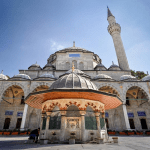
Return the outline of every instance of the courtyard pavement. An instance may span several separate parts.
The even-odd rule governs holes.
[[[37,144],[24,144],[25,140],[26,142],[28,138],[28,136],[0,136],[0,150],[83,150],[81,149],[86,150],[150,150],[150,137],[146,136],[118,136],[119,138],[119,143],[115,144],[116,143],[95,144],[77,144],[73,145],[65,144],[56,144],[40,145],[39,143]],[[109,138],[111,141],[111,136]]]

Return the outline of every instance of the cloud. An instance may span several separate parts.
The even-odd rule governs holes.
[[[52,40],[50,42],[50,50],[52,51],[56,51],[66,48],[64,46]]]

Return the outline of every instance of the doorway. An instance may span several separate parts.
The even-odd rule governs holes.
[[[22,118],[18,118],[17,121],[16,125],[16,129],[20,129]]]
[[[141,123],[142,129],[147,129],[147,126],[146,119],[140,119]]]
[[[3,129],[9,129],[10,122],[10,118],[5,118],[4,126]]]
[[[135,129],[134,120],[133,119],[129,119],[130,127],[131,129]]]

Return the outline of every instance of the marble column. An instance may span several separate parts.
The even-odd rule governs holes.
[[[125,125],[127,130],[130,130],[130,126],[127,112],[126,105],[125,104],[121,105],[123,106],[123,112],[125,121]]]
[[[100,120],[100,114],[101,113],[97,112],[95,114],[97,125],[98,134],[97,135],[98,137],[96,138],[101,138],[101,133]]]
[[[66,122],[66,111],[61,111],[61,132],[59,133],[61,133],[60,137],[60,141],[64,141],[65,140],[65,136]]]
[[[45,134],[44,130],[42,130],[43,123],[43,119],[45,116],[45,114],[42,114],[41,119],[40,130],[40,134],[39,138],[42,139],[44,139]]]
[[[86,141],[85,128],[85,117],[86,111],[80,111],[81,119],[81,136],[82,142],[85,142]]]
[[[48,131],[49,129],[49,125],[51,112],[46,112],[47,116],[46,123],[45,135],[45,139],[48,139],[49,134],[48,136],[49,133]]]
[[[25,130],[25,123],[27,114],[28,106],[29,105],[25,104],[23,114],[21,125],[20,130]]]

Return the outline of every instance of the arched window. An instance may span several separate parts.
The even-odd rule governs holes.
[[[66,70],[69,70],[70,68],[70,63],[68,62],[66,62]]]
[[[80,70],[84,70],[84,66],[83,62],[80,62],[79,64],[79,68]]]
[[[74,60],[73,59],[72,64],[74,64],[74,68],[77,69],[77,62],[78,61]]]
[[[88,130],[97,130],[97,124],[95,115],[93,109],[89,106],[88,105],[86,109],[85,122],[85,129]]]
[[[61,127],[61,116],[60,111],[57,105],[53,110],[50,117],[49,128],[50,129],[60,129]]]

